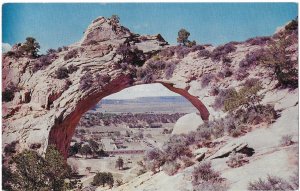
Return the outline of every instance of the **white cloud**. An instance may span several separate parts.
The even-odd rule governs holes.
[[[6,43],[2,43],[2,53],[5,53],[11,50],[12,46],[10,44]]]
[[[117,93],[111,95],[107,97],[104,98],[107,99],[131,99],[139,97],[147,97],[166,96],[179,96],[179,95],[169,90],[162,85],[160,84],[146,84],[144,85],[139,85],[127,88]]]

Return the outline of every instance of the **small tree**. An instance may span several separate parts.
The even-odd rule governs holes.
[[[112,173],[108,172],[100,172],[98,173],[94,176],[93,181],[91,184],[94,186],[98,186],[102,185],[104,188],[105,184],[107,184],[111,187],[113,186],[114,182],[113,176]]]
[[[67,68],[63,66],[61,67],[59,67],[55,72],[55,77],[58,79],[64,79],[69,77],[68,73],[69,73]]]
[[[180,29],[178,33],[178,35],[177,42],[184,45],[187,45],[188,41],[189,42],[188,38],[190,35],[190,33],[185,29]]]
[[[120,157],[119,157],[116,162],[116,168],[117,166],[119,170],[122,169],[123,169],[124,162],[122,158]]]
[[[119,23],[120,19],[119,16],[114,14],[115,15],[112,15],[110,19],[111,21],[111,22],[115,23]]]
[[[92,153],[92,150],[90,146],[88,145],[83,145],[80,150],[81,155],[85,155],[87,159],[87,155]]]
[[[90,138],[88,142],[89,144],[89,145],[91,148],[93,156],[94,158],[94,154],[97,153],[97,152],[99,148],[99,144],[95,141],[91,139]]]
[[[113,32],[114,31],[117,31],[117,26],[120,20],[121,19],[117,16],[119,15],[112,15],[110,19],[110,23],[112,27]]]
[[[70,176],[70,168],[65,162],[63,156],[59,152],[54,146],[50,145],[48,147],[44,158],[35,151],[30,150],[26,150],[18,154],[14,157],[12,162],[12,166],[14,166],[14,170],[12,173],[13,181],[11,182],[12,186],[16,190],[27,190],[36,191],[47,190],[60,191],[64,189],[64,180]]]
[[[9,102],[13,100],[14,98],[14,94],[20,90],[20,88],[19,88],[14,84],[11,81],[11,84],[10,82],[2,93],[2,101],[5,102]]]
[[[80,150],[81,148],[81,144],[76,142],[74,145],[70,146],[69,151],[69,156],[73,156],[77,154]]]
[[[270,46],[266,51],[262,59],[261,60],[262,63],[271,68],[272,68],[280,86],[287,87],[297,88],[298,86],[298,71],[297,66],[298,60],[292,60],[290,54],[291,56],[291,52],[289,48],[292,44],[291,40],[282,34],[277,41],[273,41]]]
[[[38,56],[37,54],[40,48],[40,46],[38,42],[37,42],[35,38],[31,37],[27,37],[26,40],[26,42],[21,46],[21,50],[28,55],[35,58]]]
[[[47,177],[50,181],[50,186],[53,190],[54,191],[60,191],[64,186],[64,179],[68,177],[70,177],[69,176],[71,172],[71,167],[66,164],[63,157],[59,151],[58,151],[54,145],[49,145],[51,146],[48,146],[46,151],[45,158],[47,165],[45,169],[45,173]]]

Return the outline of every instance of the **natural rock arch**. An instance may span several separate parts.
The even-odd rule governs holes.
[[[70,144],[71,139],[75,131],[75,129],[82,115],[87,111],[96,105],[99,101],[105,97],[120,91],[131,86],[133,80],[128,76],[123,75],[118,78],[112,81],[99,91],[96,91],[96,93],[89,95],[83,98],[83,100],[77,103],[75,108],[69,115],[64,118],[57,118],[55,125],[51,129],[49,133],[49,144],[53,144],[58,147],[66,159],[68,155],[68,151]],[[202,119],[207,121],[209,117],[209,112],[203,103],[196,97],[190,94],[185,89],[176,88],[169,84],[161,82],[163,85],[170,90],[181,95],[191,102],[198,110]]]
[[[180,59],[177,54],[163,55],[159,54],[163,50],[168,51],[168,43],[159,35],[152,36],[148,35],[142,36],[132,33],[126,28],[120,25],[111,26],[110,20],[100,16],[87,29],[81,41],[69,46],[68,49],[57,53],[57,57],[52,64],[32,73],[36,60],[25,57],[16,59],[8,56],[3,58],[3,87],[12,82],[23,88],[16,94],[13,101],[3,104],[3,146],[19,139],[20,149],[28,148],[33,144],[38,143],[42,146],[37,150],[41,153],[45,152],[48,144],[55,144],[66,157],[70,141],[81,115],[105,97],[128,87],[141,84],[160,83],[170,90],[187,98],[198,110],[203,120],[208,120],[210,114],[208,108],[212,103],[208,90],[200,86],[200,80],[205,73],[216,73],[223,70],[210,59],[197,57],[197,50],[192,51]],[[71,65],[79,67],[76,71],[69,74],[67,79],[57,79],[55,75],[57,70],[62,67],[70,67]],[[143,56],[142,66],[138,66],[134,59],[138,59]],[[202,47],[212,52],[213,46],[207,45]],[[167,76],[166,71],[171,68],[172,75]],[[128,50],[132,51],[127,56],[121,55]],[[88,79],[84,88],[82,87],[84,79]],[[200,100],[205,99],[205,106]],[[118,50],[122,45],[125,49]],[[70,52],[76,52],[70,57]],[[249,52],[253,47],[248,47]]]

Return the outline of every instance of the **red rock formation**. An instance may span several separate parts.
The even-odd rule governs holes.
[[[182,89],[173,87],[173,85],[166,83],[162,82],[161,84],[163,85],[170,90],[174,92],[179,94],[184,97],[188,100],[199,110],[201,118],[205,121],[209,120],[209,112],[206,107],[197,97],[190,94],[189,93],[187,90]]]
[[[122,75],[113,80],[108,84],[94,93],[86,96],[82,100],[77,103],[75,110],[63,119],[62,118],[63,112],[60,117],[56,118],[55,124],[51,129],[49,136],[49,144],[55,144],[60,151],[61,151],[65,158],[69,157],[68,156],[68,151],[70,144],[71,139],[75,131],[75,129],[80,119],[83,114],[94,106],[103,98],[110,95],[118,92],[132,85],[132,78],[128,75]]]

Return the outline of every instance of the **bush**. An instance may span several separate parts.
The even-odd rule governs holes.
[[[225,64],[230,64],[232,61],[232,59],[227,56],[223,56],[225,57],[222,57],[222,62]]]
[[[123,58],[121,62],[130,63],[133,65],[140,66],[141,66],[145,63],[146,59],[145,54],[144,56],[143,51],[139,50],[136,46],[128,46],[125,44],[123,44],[119,46],[116,51],[117,54],[122,56]]]
[[[210,51],[206,50],[200,50],[197,55],[198,57],[206,59],[210,58],[211,54]]]
[[[233,112],[232,116],[237,120],[241,121],[243,123],[253,125],[259,124],[264,122],[269,124],[273,122],[274,120],[278,118],[278,114],[277,113],[274,109],[274,106],[270,105],[265,105],[257,104],[259,105],[249,107],[249,108],[244,109],[244,108],[239,109],[234,112]]]
[[[37,72],[38,70],[42,70],[44,69],[51,64],[52,64],[52,63],[57,57],[57,55],[55,54],[46,54],[48,55],[43,55],[38,58],[37,59],[34,63],[32,70],[32,72]]]
[[[182,59],[186,56],[191,52],[191,48],[184,46],[177,46],[175,50],[177,58],[180,59]]]
[[[65,51],[67,51],[69,48],[70,47],[64,46],[61,48]]]
[[[281,137],[280,144],[282,146],[288,146],[293,144],[292,137],[292,135],[285,135]]]
[[[59,152],[54,146],[50,145],[46,151],[45,158],[44,158],[34,151],[26,150],[18,154],[13,158],[12,165],[15,169],[12,173],[13,178],[13,182],[11,182],[12,187],[18,190],[31,190],[35,191],[42,190],[51,190],[58,191],[64,189],[64,180],[70,176],[70,168],[64,161],[64,159]]]
[[[67,68],[62,66],[63,67],[59,67],[55,72],[55,78],[60,79],[64,79],[69,77],[69,73],[68,75],[69,72]]]
[[[215,61],[220,61],[230,53],[235,51],[236,49],[235,45],[232,43],[228,43],[222,46],[219,46],[213,50],[213,51],[211,55],[212,60]]]
[[[240,67],[236,72],[235,77],[236,80],[240,81],[244,80],[248,75],[249,77],[248,68],[244,67]]]
[[[257,181],[250,182],[248,185],[248,190],[296,190],[299,188],[296,188],[287,181],[279,177],[273,176],[268,175],[267,179],[265,180],[260,179]]]
[[[123,179],[120,179],[116,180],[116,185],[117,187],[123,185],[124,184],[122,180]]]
[[[191,52],[201,51],[205,49],[205,46],[201,45],[196,45],[196,44],[192,46],[191,47]]]
[[[213,74],[209,73],[210,74],[204,74],[201,79],[201,84],[202,88],[204,88],[208,86],[211,81],[215,76]]]
[[[294,19],[289,23],[285,26],[285,30],[289,31],[294,30],[298,30],[298,17],[297,17]]]
[[[2,102],[9,102],[13,100],[14,98],[14,94],[19,91],[20,91],[20,87],[19,89],[15,84],[14,85],[11,81],[7,86],[2,93]]]
[[[116,162],[116,168],[117,166],[119,170],[122,169],[123,169],[124,162],[122,158],[120,157],[119,157]]]
[[[54,54],[58,52],[54,49],[50,49],[52,48],[49,49],[45,52],[48,54]]]
[[[267,44],[271,39],[271,37],[264,36],[262,37],[257,37],[251,38],[245,41],[251,45],[261,45],[259,46]]]
[[[253,51],[247,54],[244,59],[240,61],[239,66],[240,68],[245,67],[247,68],[251,66],[260,64],[262,58],[263,58],[265,51],[264,49],[259,49],[254,51]]]
[[[187,168],[185,167],[189,167],[195,164],[195,162],[194,162],[188,157],[183,157],[182,159],[184,167]]]
[[[146,67],[144,68],[138,68],[137,73],[137,79],[143,81],[143,83],[150,83],[155,80],[155,77],[151,68],[150,67]]]
[[[178,33],[178,35],[177,42],[181,44],[185,45],[189,42],[188,38],[190,35],[190,34],[187,30],[183,29],[180,29]]]
[[[207,127],[207,124],[204,124],[199,127],[198,128],[195,134],[195,140],[199,141],[203,141],[210,140],[211,138],[212,133],[210,128]]]
[[[232,88],[227,88],[229,89],[219,89],[217,96],[215,99],[215,101],[213,105],[214,108],[217,109],[222,109],[224,107],[224,103],[227,97],[230,97],[228,96],[232,94],[232,92],[236,91]]]
[[[190,157],[193,155],[188,147],[188,144],[186,136],[178,135],[174,135],[169,138],[169,139],[163,146],[163,151],[165,152],[167,160],[172,161],[176,160],[176,159],[184,156],[188,156]]]
[[[224,78],[232,76],[233,73],[229,67],[225,67],[222,71],[217,74],[217,77]]]
[[[93,154],[92,149],[89,145],[85,144],[87,145],[83,145],[80,149],[79,151],[81,155],[85,155],[85,158],[87,158],[87,155],[92,154]]]
[[[68,52],[67,53],[64,57],[65,62],[66,61],[70,59],[74,58],[78,56],[78,51],[75,49],[72,50]]]
[[[79,67],[77,66],[75,66],[72,64],[68,66],[68,73],[71,74],[72,74],[72,73],[77,71]]]
[[[157,149],[154,149],[147,151],[145,157],[144,156],[145,165],[146,169],[150,170],[154,173],[156,173],[158,171],[159,167],[163,165],[164,164],[166,160],[165,158],[165,154],[161,151]]]
[[[266,50],[261,60],[260,59],[261,63],[270,68],[273,69],[275,75],[278,82],[278,86],[285,88],[293,88],[293,89],[298,87],[298,69],[297,65],[298,61],[296,60],[292,60],[291,55],[291,51],[290,53],[289,48],[292,44],[292,41],[284,36],[280,36],[278,40],[270,42],[270,47]]]
[[[166,48],[165,48],[159,52],[159,55],[165,58],[169,58],[173,56],[174,56],[175,52],[175,51],[174,47],[168,47]]]
[[[20,50],[31,57],[35,58],[38,57],[38,54],[37,54],[40,48],[40,46],[38,42],[37,42],[35,38],[31,37],[27,37],[26,40],[26,42],[21,45]]]
[[[223,180],[224,179],[220,177],[220,173],[213,170],[210,162],[202,162],[196,167],[195,167],[192,173],[192,184],[195,186],[202,184],[206,182],[210,182],[213,183],[218,182],[222,182]]]
[[[248,108],[249,107],[253,107],[259,103],[262,99],[262,96],[256,94],[261,90],[261,83],[259,82],[257,82],[254,86],[248,87],[245,86],[241,88],[238,92],[235,90],[231,91],[226,97],[224,101],[224,110],[227,111],[232,111],[237,108],[241,106]]]
[[[175,174],[176,174],[180,167],[180,164],[174,161],[168,161],[162,166],[162,170],[167,174],[170,176],[171,176]]]
[[[165,75],[166,79],[170,79],[171,78],[176,67],[177,62],[170,62],[166,64],[165,73]]]
[[[99,172],[94,176],[93,181],[91,184],[94,186],[101,186],[101,184],[104,188],[105,184],[107,184],[111,187],[113,186],[114,182],[113,176],[112,173],[108,172]]]
[[[5,146],[4,149],[5,155],[11,155],[16,153],[16,145],[19,144],[19,141],[14,141],[10,143]]]
[[[80,90],[84,91],[88,89],[92,86],[93,82],[93,76],[91,72],[86,72],[80,79]]]
[[[247,163],[249,163],[249,160],[247,159],[245,154],[237,153],[234,152],[229,155],[229,159],[226,162],[228,166],[232,168],[236,168],[242,166]]]

